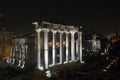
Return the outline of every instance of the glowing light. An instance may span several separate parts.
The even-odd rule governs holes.
[[[112,63],[114,62],[110,63],[111,65],[115,63]]]
[[[86,63],[83,61],[81,61],[81,63]]]
[[[115,60],[111,61],[114,63],[117,61]]]
[[[51,48],[52,46],[52,42],[49,42],[48,44]]]
[[[101,71],[105,72],[108,70],[104,69]]]
[[[56,42],[56,45],[58,48],[60,44],[58,43],[60,42]]]
[[[66,42],[67,41],[63,41],[63,45],[65,46]]]
[[[112,65],[107,65],[110,67]]]
[[[109,69],[111,67],[108,66],[105,68]]]
[[[101,53],[101,55],[105,55],[105,53]]]

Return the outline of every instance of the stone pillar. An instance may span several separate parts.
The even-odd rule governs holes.
[[[82,59],[82,32],[79,32],[79,36],[80,48],[80,62],[83,63],[84,63]]]
[[[73,33],[71,30],[71,61],[75,61],[75,52],[74,39],[74,32],[75,34],[74,30]]]
[[[25,56],[24,54],[26,60],[27,58],[28,60],[28,45],[24,45],[25,49]]]
[[[37,35],[37,69],[42,70],[43,70],[43,66],[41,64],[41,55],[40,42],[40,34],[41,30],[39,28],[37,31],[36,29]]]
[[[44,32],[44,50],[45,62],[45,69],[48,69],[49,65],[48,59],[49,61],[48,56],[48,29],[45,29]]]
[[[62,36],[63,32],[61,30],[60,32],[60,64],[62,64],[63,60],[63,45]]]
[[[11,55],[12,53],[11,60],[11,64],[12,66],[15,62],[15,53],[16,47],[15,46],[13,47],[12,45],[12,50]]]
[[[28,59],[28,45],[25,45],[25,59]]]
[[[20,67],[23,68],[24,68],[25,62],[25,47],[26,46],[22,45],[22,58],[21,56],[22,60],[21,58],[22,62],[22,63]]]
[[[19,59],[17,67],[19,67],[21,65],[21,61],[22,53],[22,47],[21,45],[20,49],[16,49],[19,51],[18,56],[19,54]]]
[[[10,56],[7,58],[6,62],[10,64],[12,63],[13,54],[12,51],[13,53],[12,47],[11,45],[10,50]]]
[[[52,46],[53,44],[52,49],[52,53],[53,51],[52,56],[52,65],[55,65],[56,61],[56,40],[55,42],[56,31],[52,31],[53,33],[53,37]]]
[[[66,63],[68,63],[69,59],[69,34],[70,33],[66,32]]]
[[[77,60],[80,60],[79,49],[79,39],[77,39],[76,42],[76,50]]]
[[[77,46],[78,51],[77,49],[78,54],[77,52],[78,56],[78,61],[80,61],[80,35],[78,31],[78,37],[77,44],[78,48]]]

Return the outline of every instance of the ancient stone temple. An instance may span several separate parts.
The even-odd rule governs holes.
[[[80,31],[81,27],[82,26],[74,26],[58,24],[48,22],[44,21],[40,22],[34,22],[33,24],[35,25],[35,29],[37,34],[36,40],[37,48],[36,46],[37,50],[37,68],[41,70],[47,69],[51,66],[53,66],[59,64],[64,64],[64,63],[80,61],[82,63],[83,63],[82,58],[82,32]],[[43,43],[40,42],[43,41]],[[51,48],[50,46],[51,43]]]

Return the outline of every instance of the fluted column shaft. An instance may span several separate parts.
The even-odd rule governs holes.
[[[83,62],[82,57],[82,32],[79,32],[79,38],[80,42],[79,40],[80,44],[80,62]]]
[[[40,34],[41,30],[36,30],[37,34],[37,69],[43,70],[43,66],[41,66],[41,55],[40,42]]]
[[[49,61],[48,56],[48,29],[45,29],[44,32],[44,49],[45,61],[45,69],[48,69],[49,65],[48,59]]]
[[[22,47],[22,58],[21,56],[22,63],[20,67],[23,68],[24,68],[25,62],[25,52],[26,54],[25,50],[25,46],[23,44]]]
[[[53,50],[52,57],[52,65],[55,65],[56,61],[56,43],[55,45],[56,42],[55,41],[56,31],[51,31],[53,32],[53,36],[52,47],[52,52]]]
[[[79,39],[77,39],[76,42],[76,48],[77,60],[81,59],[80,58],[79,51]],[[79,38],[79,37],[78,36],[78,38]]]
[[[15,63],[16,51],[16,46],[15,44],[13,48],[12,46],[12,61],[11,65],[13,65]]]
[[[77,53],[78,51],[78,59],[80,62],[80,35],[78,31],[78,40],[77,41],[78,49]]]
[[[71,32],[71,61],[75,61],[75,52],[74,39],[74,33],[76,32]]]
[[[60,65],[63,61],[63,45],[62,36],[63,32],[61,30],[60,33]]]
[[[22,55],[22,46],[20,46],[20,49],[17,49],[19,53],[17,53],[18,55],[18,59],[19,59],[17,67],[19,67],[21,64],[22,59],[21,61]]]
[[[70,33],[66,32],[66,62],[68,62],[69,58],[69,34]]]
[[[12,64],[14,56],[13,58],[13,49],[11,45],[11,49],[10,47],[11,51],[10,52],[9,63],[11,63]]]

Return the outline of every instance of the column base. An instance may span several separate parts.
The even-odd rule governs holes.
[[[68,62],[76,62],[76,60],[71,60]]]
[[[6,63],[10,64],[12,59],[11,58],[7,58],[6,61]]]
[[[25,61],[23,61],[21,66],[20,67],[20,68],[24,68],[25,64]]]
[[[45,69],[43,67],[39,67],[36,69],[43,70]]]
[[[80,61],[80,63],[86,63],[84,61]]]
[[[61,63],[57,63],[57,65],[63,64]]]
[[[69,61],[65,61],[64,64],[69,63]]]
[[[71,60],[70,60],[69,62],[75,62]]]
[[[20,67],[21,63],[21,60],[19,60],[19,62],[17,66],[18,67]]]
[[[49,67],[51,67],[55,65],[56,64],[53,64],[49,65]]]
[[[19,67],[23,69],[24,67],[24,66],[23,64],[22,66]]]
[[[15,59],[13,59],[11,64],[12,66],[15,62]]]
[[[57,63],[60,64],[62,64],[62,62]]]

